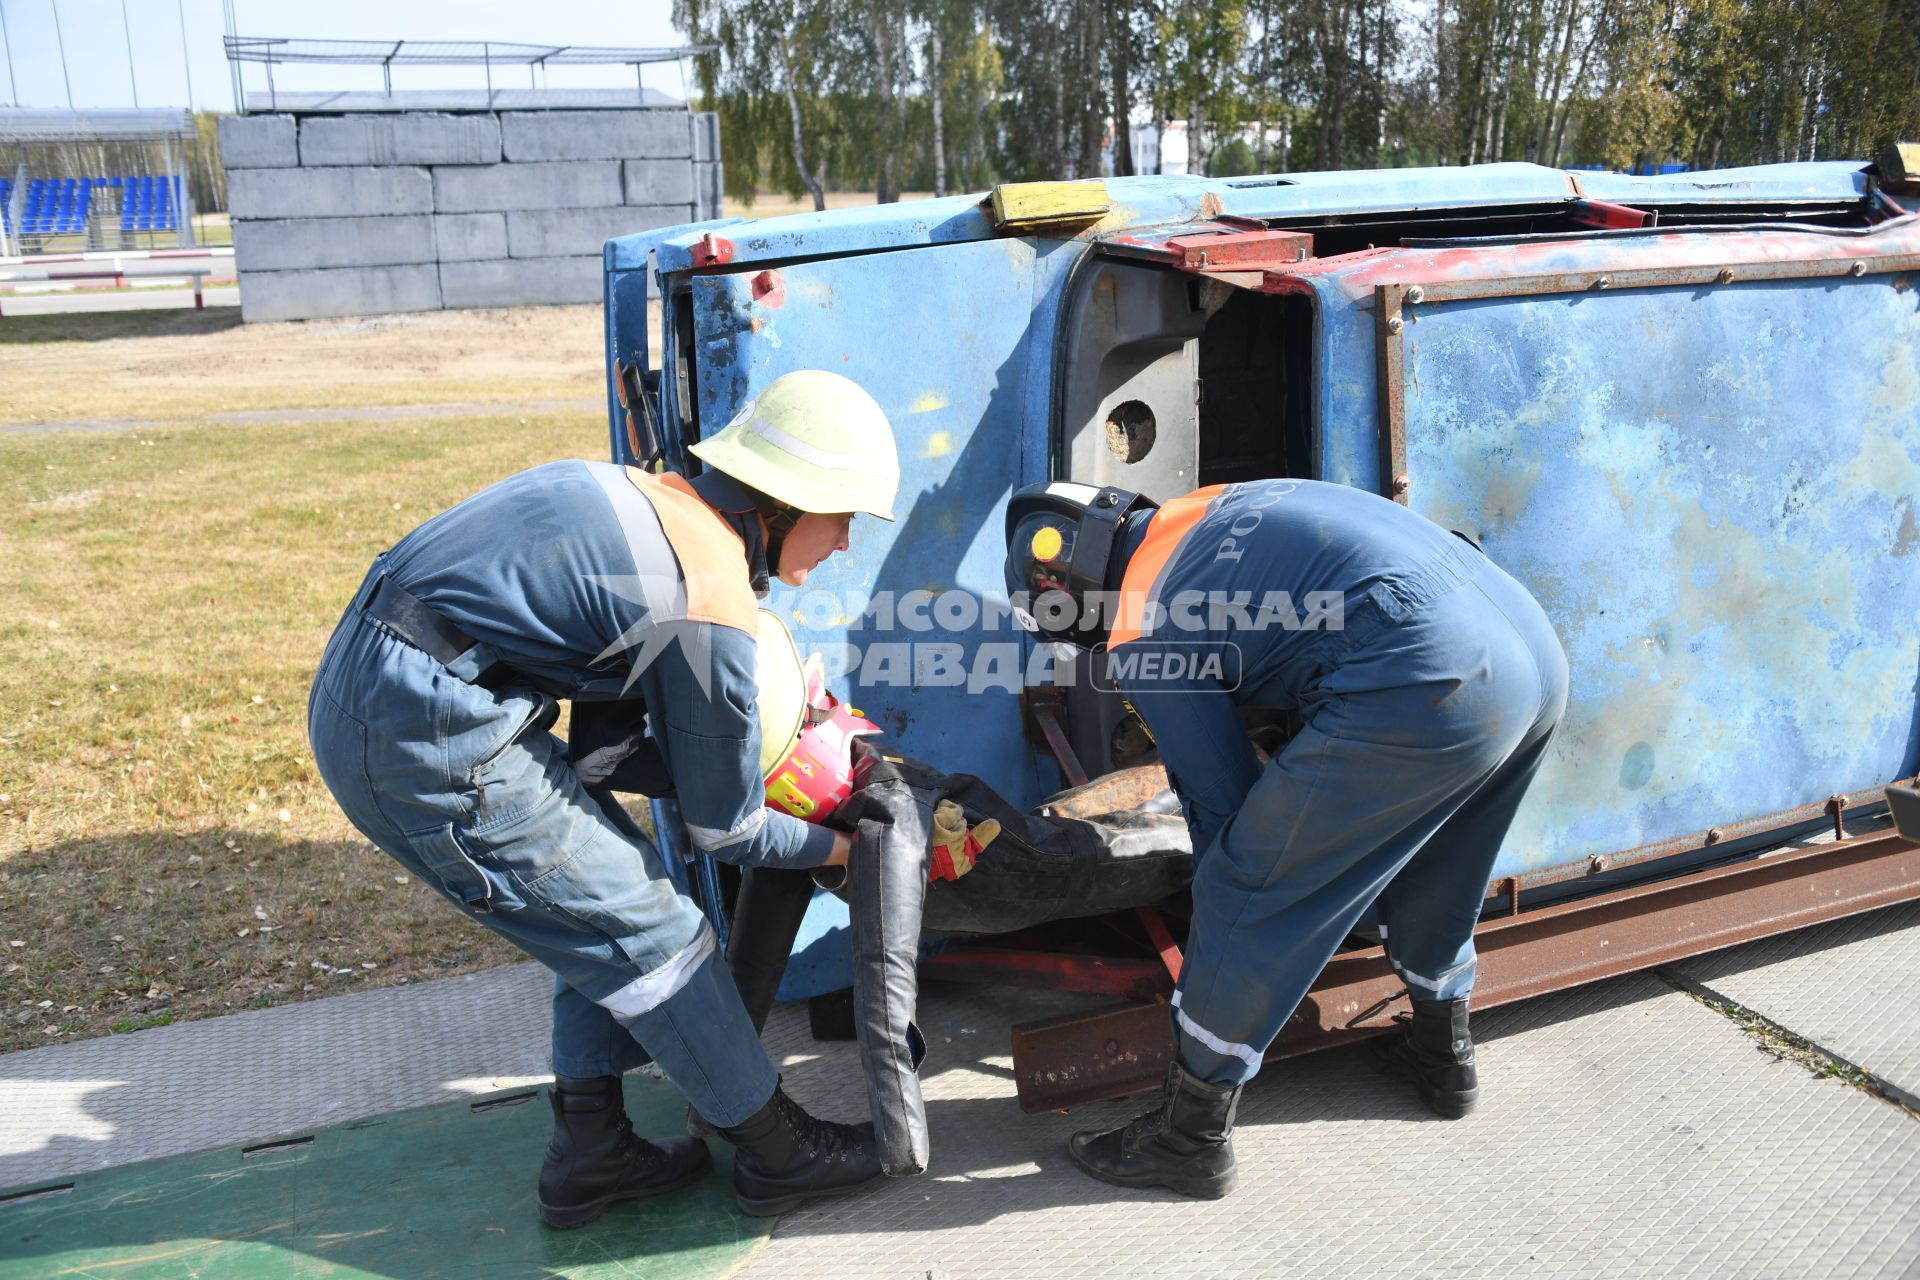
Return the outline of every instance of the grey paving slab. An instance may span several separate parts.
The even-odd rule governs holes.
[[[686,160],[623,160],[625,203],[632,205],[685,205],[695,201],[694,166]]]
[[[436,214],[433,219],[436,239],[437,256],[440,261],[470,261],[503,258],[508,254],[506,226],[506,217],[501,211],[471,214]]]
[[[697,162],[718,162],[721,158],[721,134],[718,114],[710,112],[695,113],[692,140],[692,159]]]
[[[608,239],[692,221],[692,205],[659,207],[614,206],[594,209],[512,211],[505,214],[509,252],[513,258],[532,258],[598,255]]]
[[[397,266],[335,268],[303,270],[249,271],[240,286],[242,318],[249,323],[375,315],[438,310],[443,302],[438,265],[430,262]]]
[[[240,1142],[484,1093],[548,1075],[551,975],[538,965],[524,964],[399,988],[364,992],[0,1056],[0,1189],[101,1168]]]
[[[1909,1105],[1920,1108],[1920,1036],[1913,1013],[1920,1000],[1920,903],[1912,903],[1725,950],[1669,967],[1683,982],[1740,1004],[1880,1079]]]
[[[491,164],[501,160],[501,133],[498,119],[489,115],[455,115],[412,113],[401,115],[307,117],[299,122],[300,163],[307,166],[474,164]]]
[[[286,270],[377,267],[437,262],[434,216],[420,214],[385,217],[313,218],[239,221],[232,225],[236,267],[252,281],[253,273]]]
[[[1214,1204],[1106,1187],[1075,1172],[1062,1149],[1074,1128],[1122,1123],[1147,1100],[1029,1118],[1018,1111],[1007,1048],[1010,1023],[1088,1003],[1086,996],[930,986],[921,1002],[934,1163],[928,1174],[789,1216],[741,1274],[747,1277],[936,1280],[1090,1274],[1112,1277],[1360,1276],[1375,1277],[1906,1277],[1920,1272],[1920,1122],[1896,1107],[1758,1051],[1734,1023],[1654,977],[1639,975],[1477,1017],[1485,1086],[1483,1110],[1457,1124],[1432,1119],[1404,1085],[1374,1075],[1357,1049],[1273,1065],[1247,1093],[1237,1142],[1245,1180],[1236,1195]],[[547,976],[525,964],[458,979],[354,995],[0,1057],[0,1186],[279,1134],[507,1087],[546,1076]],[[802,1007],[777,1008],[767,1038],[791,1092],[819,1114],[857,1120],[867,1109],[854,1046],[813,1042]],[[1920,1013],[1909,1001],[1895,1012],[1912,1034]]]
[[[249,116],[221,116],[217,126],[217,135],[222,166],[228,169],[260,167],[291,167],[299,164],[295,120],[287,115],[253,115]]]
[[[1654,978],[1640,975],[1477,1017],[1485,1095],[1482,1110],[1460,1123],[1432,1119],[1404,1085],[1375,1075],[1356,1048],[1271,1066],[1244,1097],[1236,1142],[1244,1178],[1238,1193],[1213,1204],[1108,1187],[1076,1173],[1062,1148],[1073,1129],[1122,1123],[1141,1107],[1106,1103],[1062,1116],[1025,1117],[1016,1109],[1006,1026],[1031,1015],[1024,998],[988,989],[941,991],[922,1004],[931,1048],[924,1069],[934,1162],[926,1175],[789,1216],[740,1276],[801,1280],[1060,1277],[1607,1277],[1910,1277],[1920,1268],[1920,1121],[1860,1091],[1759,1053],[1732,1022]],[[851,1046],[812,1044],[796,1012],[780,1010],[770,1040],[796,1097],[845,1117],[845,1082],[857,1073]]]
[[[346,113],[386,113],[428,111],[463,111],[496,112],[510,110],[684,108],[685,103],[654,88],[628,88],[444,89],[401,90],[389,93],[378,90],[321,91],[250,91],[245,95],[248,112]]]
[[[622,203],[621,169],[618,161],[552,162],[474,166],[442,166],[432,169],[433,210],[439,214],[530,209],[608,207]]]
[[[426,168],[399,166],[374,167],[268,168],[233,170],[228,176],[229,205],[234,220],[395,216],[434,213],[434,182]]]
[[[640,158],[691,158],[695,144],[694,134],[700,127],[695,117],[681,111],[548,111],[503,114],[499,116],[504,156],[509,161],[559,161]]]
[[[596,254],[561,257],[538,257],[469,262],[442,262],[439,267],[440,293],[448,307],[497,307],[536,304],[583,303],[600,298],[604,287],[602,259]]]

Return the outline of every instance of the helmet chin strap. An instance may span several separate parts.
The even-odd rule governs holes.
[[[756,490],[754,494],[755,507],[765,524],[767,533],[766,546],[766,557],[769,573],[777,578],[780,572],[780,560],[785,538],[793,529],[803,513]]]
[[[1129,517],[1139,511],[1153,509],[1157,504],[1132,491],[1106,485],[1086,507],[1080,521],[1069,574],[1070,587],[1077,593],[1097,592],[1106,589],[1111,555],[1117,538]]]

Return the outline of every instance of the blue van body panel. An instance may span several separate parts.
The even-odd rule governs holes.
[[[1029,425],[1046,417],[1048,311],[1058,303],[1057,259],[1025,239],[996,239],[896,251],[782,267],[777,294],[750,274],[695,276],[691,300],[700,367],[699,421],[722,425],[774,379],[795,369],[820,368],[846,374],[874,395],[893,423],[902,472],[894,522],[857,517],[848,551],[823,562],[800,591],[777,584],[768,603],[789,625],[802,652],[820,651],[836,688],[856,690],[856,700],[902,750],[953,771],[981,774],[1019,793],[1035,793],[1038,763],[1023,749],[1018,700],[1024,644],[1004,613],[992,628],[979,617],[956,628],[939,624],[909,593],[963,592],[972,599],[1004,599],[999,525],[1011,490],[1046,473],[1046,452]],[[950,684],[953,655],[992,643],[1011,658],[1003,684]],[[896,625],[883,633],[873,625],[890,611],[878,593],[889,593]]]
[[[1580,193],[1590,198],[1633,204],[1635,200],[1703,202],[1751,201],[1842,201],[1860,198],[1866,191],[1867,178],[1859,164],[1850,160],[1757,166],[1713,171],[1640,176],[1609,173],[1578,173]]]
[[[1452,303],[1416,309],[1407,375],[1408,468],[1414,509],[1473,535],[1543,603],[1571,659],[1569,711],[1494,874],[1526,873],[1802,805],[1911,774],[1916,761],[1914,691],[1920,668],[1920,541],[1913,504],[1920,499],[1920,312],[1913,292],[1851,279],[1822,289],[1784,280],[1703,292],[1679,288]]]
[[[1523,164],[1233,179],[1107,179],[1108,216],[1070,235],[997,235],[978,197],[673,229],[609,243],[608,360],[644,358],[648,297],[690,309],[697,405],[681,406],[672,375],[658,383],[673,461],[688,429],[714,431],[780,373],[815,366],[846,373],[873,392],[896,427],[903,469],[897,524],[856,520],[852,551],[825,563],[803,591],[778,588],[771,602],[903,751],[981,778],[1028,805],[1060,785],[1054,763],[1027,740],[1011,684],[945,684],[951,670],[931,646],[954,644],[976,672],[981,645],[1021,644],[1003,620],[878,635],[869,596],[950,590],[1000,599],[1003,504],[1014,486],[1053,477],[1062,318],[1075,303],[1075,271],[1126,232],[1239,218],[1286,222],[1347,214],[1553,204],[1583,199],[1679,206],[1770,204],[1772,224],[1415,242],[1269,268],[1229,283],[1311,301],[1313,468],[1320,478],[1391,493],[1381,445],[1389,417],[1401,422],[1410,506],[1475,538],[1543,602],[1570,655],[1574,686],[1565,728],[1502,853],[1495,877],[1518,877],[1778,814],[1920,769],[1920,337],[1920,219],[1895,217],[1870,228],[1794,227],[1783,206],[1839,206],[1868,196],[1858,164],[1821,163],[1648,177],[1566,172]],[[807,960],[788,976],[787,998],[841,986],[833,903],[809,916]],[[1386,289],[1436,288],[1389,338],[1381,310]],[[874,645],[909,644],[904,682],[875,681]],[[674,370],[683,334],[666,324],[664,368]],[[1384,342],[1398,343],[1399,381],[1383,377]],[[625,456],[622,413],[610,406],[615,456]]]

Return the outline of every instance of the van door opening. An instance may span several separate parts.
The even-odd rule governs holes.
[[[1126,487],[1162,502],[1209,485],[1278,477],[1318,478],[1312,411],[1314,304],[1306,295],[1265,293],[1241,286],[1260,277],[1226,278],[1195,274],[1172,263],[1102,254],[1090,255],[1069,302],[1056,389],[1055,475],[1075,482]],[[1069,741],[1084,768],[1096,775],[1151,759],[1151,744],[1117,695],[1092,688],[1084,660],[1075,660],[1076,672],[1064,673]],[[1288,729],[1281,714],[1248,725],[1277,745]],[[1300,237],[1276,236],[1272,243],[1290,253]]]

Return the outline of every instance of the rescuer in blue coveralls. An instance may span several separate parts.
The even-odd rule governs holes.
[[[621,1073],[651,1059],[719,1134],[735,1144],[735,1194],[748,1213],[773,1214],[880,1176],[872,1128],[818,1122],[785,1096],[699,908],[677,888],[659,852],[610,795],[612,788],[676,797],[692,842],[715,857],[744,865],[808,868],[846,862],[849,837],[767,808],[759,766],[754,613],[770,572],[797,586],[824,557],[844,547],[854,511],[891,519],[899,472],[891,427],[872,397],[840,375],[806,370],[779,378],[717,435],[691,447],[709,469],[693,481],[600,462],[556,462],[512,476],[429,520],[377,559],[329,643],[309,698],[310,737],[321,774],[352,823],[417,877],[553,971],[554,1132],[539,1181],[539,1214],[550,1226],[573,1227],[600,1217],[611,1204],[675,1189],[703,1176],[711,1163],[704,1143],[681,1137],[651,1143],[635,1136],[621,1102]],[[573,749],[549,733],[560,699],[571,699]]]
[[[1110,678],[1145,721],[1191,826],[1195,856],[1192,924],[1172,1011],[1177,1052],[1162,1105],[1119,1130],[1075,1134],[1068,1151],[1088,1174],[1126,1186],[1164,1186],[1198,1198],[1225,1196],[1237,1178],[1230,1139],[1237,1099],[1269,1045],[1349,931],[1372,904],[1389,959],[1412,998],[1412,1019],[1403,1036],[1377,1044],[1381,1065],[1413,1082],[1437,1114],[1463,1116],[1478,1098],[1467,1004],[1476,969],[1472,933],[1497,853],[1565,707],[1567,662],[1547,618],[1526,590],[1467,541],[1393,502],[1342,484],[1273,480],[1206,488],[1159,507],[1127,491],[1058,483],[1019,490],[1007,510],[1009,593],[1028,595],[1036,629],[1088,649],[1108,644]],[[1238,717],[1238,707],[1296,708],[1305,727],[1263,768]]]

